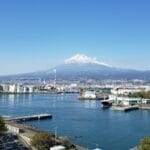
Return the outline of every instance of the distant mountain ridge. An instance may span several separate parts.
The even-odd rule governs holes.
[[[30,73],[16,75],[10,76],[6,76],[0,77],[0,79],[5,78],[40,78],[45,79],[54,78],[54,73],[56,73],[58,79],[69,80],[89,79],[97,79],[95,80],[109,79],[150,79],[150,71],[142,71],[127,69],[122,69],[113,67],[101,61],[99,61],[95,58],[92,58],[82,54],[78,54],[74,56],[65,60],[64,63],[55,67],[51,68],[47,70]]]

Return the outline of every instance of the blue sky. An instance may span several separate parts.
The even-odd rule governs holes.
[[[99,59],[111,65],[123,68],[146,69],[150,69],[150,8],[150,0],[12,0],[0,0],[0,75],[28,72],[50,68],[56,64],[61,63],[64,59],[74,55],[77,53],[82,53]]]

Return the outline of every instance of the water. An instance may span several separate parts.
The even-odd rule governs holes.
[[[80,145],[85,146],[91,149],[95,148],[98,143],[99,147],[105,150],[126,150],[137,145],[142,137],[150,135],[150,111],[140,110],[130,112],[126,113],[122,112],[114,111],[110,109],[106,110],[101,109],[99,101],[81,101],[77,99],[77,95],[75,94],[58,95],[52,94],[36,94],[34,95],[0,95],[0,115],[13,116],[11,117],[43,113],[50,113],[54,116],[52,120],[34,121],[27,122],[31,124],[44,130],[54,132],[54,128],[57,127],[59,135],[68,136],[73,143]]]

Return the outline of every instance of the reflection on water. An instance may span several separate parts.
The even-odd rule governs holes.
[[[97,104],[95,100],[85,100],[84,103],[84,107],[87,108],[92,108],[90,109],[95,108],[97,107]],[[99,104],[99,106],[100,106],[100,105]]]
[[[150,127],[149,129],[150,121],[149,117],[150,115],[150,111],[146,111],[140,110],[134,111],[127,113],[122,112],[114,111],[110,109],[103,110],[100,106],[100,101],[91,100],[87,100],[83,101],[77,99],[77,94],[66,94],[62,95],[56,94],[32,94],[34,95],[22,94],[19,95],[15,94],[0,94],[0,115],[11,116],[21,116],[33,114],[48,113],[53,114],[53,120],[32,121],[28,123],[47,131],[54,131],[54,127],[58,127],[59,134],[70,137],[74,143],[88,147],[93,150],[95,147],[93,143],[99,144],[102,149],[107,150],[126,150],[137,145],[142,137],[150,135]]]
[[[21,99],[22,102],[25,102],[25,104],[31,105],[32,97],[32,95],[30,94],[0,94],[0,100],[5,103],[11,106],[15,105],[20,102],[18,101]]]

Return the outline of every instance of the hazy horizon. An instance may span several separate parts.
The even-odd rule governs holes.
[[[30,73],[39,72],[43,71],[41,72],[51,70],[52,73],[54,69],[56,66],[56,68],[60,66],[61,65],[66,64],[66,62],[64,61],[71,59],[77,55],[83,55],[87,57],[89,59],[93,61],[94,60],[99,61],[97,62],[103,63],[99,65],[104,65],[105,66],[106,64],[106,67],[111,67],[121,69],[138,70],[136,71],[150,71],[150,70],[141,70],[143,69],[139,70],[141,69],[129,68],[125,68],[121,67],[123,68],[116,66],[112,66],[109,64],[108,64],[105,62],[95,57],[90,57],[84,54],[78,53],[75,55],[74,55],[71,57],[64,59],[65,60],[61,62],[54,65],[49,66],[48,68],[44,68],[36,70],[29,71],[23,72],[18,72],[14,73],[10,74],[12,73],[4,74],[0,74],[0,76],[3,76],[16,75]],[[80,63],[80,61],[78,64],[84,64],[82,62]],[[69,65],[71,62],[68,62]],[[92,63],[94,62],[90,62],[88,63]]]

